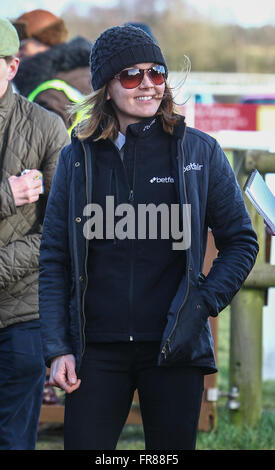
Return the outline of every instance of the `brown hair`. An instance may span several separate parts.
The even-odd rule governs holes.
[[[111,100],[107,100],[107,93],[108,85],[104,85],[103,87],[87,96],[79,103],[71,107],[70,116],[74,116],[78,113],[85,115],[85,119],[78,123],[73,134],[81,140],[93,136],[93,140],[105,139],[109,138],[113,140],[117,137],[119,130],[119,123],[112,105]],[[167,83],[165,83],[165,89],[163,98],[157,113],[161,120],[164,131],[168,133],[173,134],[174,127],[179,119],[179,115],[176,111],[176,107],[174,103],[171,91]]]

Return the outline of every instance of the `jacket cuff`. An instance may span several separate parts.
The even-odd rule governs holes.
[[[1,183],[0,190],[0,218],[3,219],[11,216],[16,214],[17,213],[17,209],[10,184],[7,178]]]
[[[62,356],[69,355],[69,354],[73,355],[75,354],[71,351],[61,351],[63,352],[59,352],[54,355],[46,357],[45,360],[46,367],[50,368],[51,366],[52,361],[56,358]]]

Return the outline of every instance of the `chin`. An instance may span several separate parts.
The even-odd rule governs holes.
[[[144,112],[139,114],[141,119],[143,118],[147,118],[152,117],[156,114],[157,110],[158,109],[150,109],[152,110],[147,109],[149,110],[144,110]]]

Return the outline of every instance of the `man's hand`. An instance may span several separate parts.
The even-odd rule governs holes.
[[[8,180],[11,188],[16,206],[20,206],[31,203],[36,202],[39,198],[39,196],[42,191],[42,183],[39,177],[40,174],[38,170],[34,169],[25,174],[18,177],[14,176],[10,176]]]
[[[79,388],[81,380],[77,378],[75,370],[75,359],[73,355],[70,354],[66,355],[57,357],[53,360],[51,364],[49,384],[55,386],[59,387],[69,394]]]

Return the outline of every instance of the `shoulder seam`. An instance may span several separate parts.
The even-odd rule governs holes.
[[[201,131],[192,128],[187,126],[186,128],[186,132],[192,134],[196,136],[200,139],[204,141],[211,149],[212,150],[214,149],[217,143],[216,139],[213,137],[206,134]],[[209,141],[211,138],[212,142]]]

